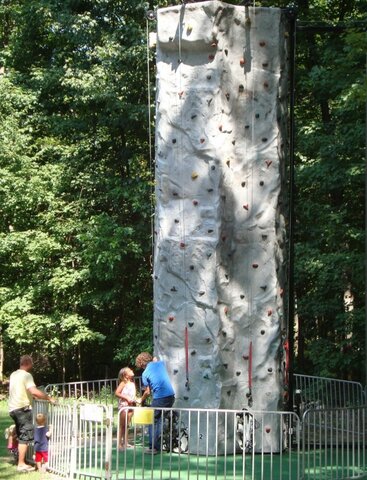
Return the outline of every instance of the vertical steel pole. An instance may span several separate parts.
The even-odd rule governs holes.
[[[289,361],[288,384],[289,389],[288,406],[288,411],[293,411],[293,373],[294,351],[294,318],[295,316],[294,279],[294,189],[295,176],[294,167],[295,133],[295,116],[294,112],[295,106],[295,79],[296,57],[296,19],[297,17],[295,8],[291,7],[288,10],[290,33],[290,86],[289,125],[289,134],[290,138],[289,149],[289,251],[288,274],[288,330],[289,352]]]

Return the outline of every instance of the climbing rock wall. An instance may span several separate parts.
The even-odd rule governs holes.
[[[284,176],[286,152],[287,98],[287,22],[280,9],[239,7],[214,0],[158,9],[156,125],[156,196],[154,286],[154,333],[155,353],[166,361],[176,392],[176,406],[232,409],[277,410],[281,407],[284,391],[284,319],[285,261]],[[262,425],[269,445],[276,449],[277,425]]]

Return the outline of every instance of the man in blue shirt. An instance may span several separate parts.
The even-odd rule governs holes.
[[[151,394],[153,398],[151,405],[153,407],[161,407],[169,408],[173,405],[175,398],[175,393],[171,384],[164,362],[153,359],[151,355],[147,352],[141,352],[136,359],[136,367],[144,370],[142,377],[143,384],[146,388],[140,402],[143,403],[146,397]],[[154,431],[150,425],[149,430],[149,449],[147,449],[147,453],[156,454],[160,448],[161,420],[162,410],[154,410]],[[154,432],[154,441],[153,438],[153,430]]]

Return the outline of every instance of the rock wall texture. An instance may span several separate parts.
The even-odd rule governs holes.
[[[215,1],[207,1],[158,10],[156,124],[156,191],[154,289],[154,333],[155,353],[166,361],[176,392],[177,406],[234,409],[279,410],[284,394],[284,293],[286,289],[285,162],[287,155],[287,22],[280,9],[241,7]],[[277,426],[262,425],[259,430],[266,429],[273,451]]]

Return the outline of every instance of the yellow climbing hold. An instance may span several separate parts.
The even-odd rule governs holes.
[[[191,33],[193,29],[192,25],[188,24],[186,29],[187,33],[188,34],[190,34]]]
[[[198,173],[194,171],[195,172],[192,172],[191,176],[192,180],[193,180],[197,179],[199,175],[198,174]]]

